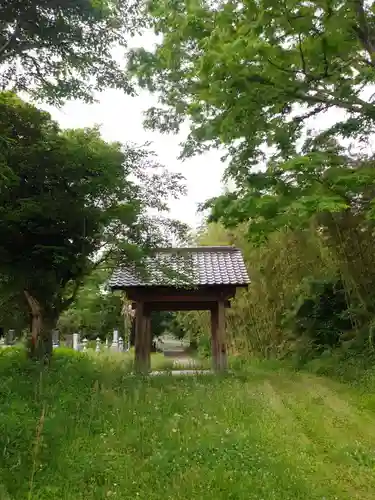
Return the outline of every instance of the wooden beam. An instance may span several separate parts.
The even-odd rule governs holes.
[[[151,318],[150,313],[148,313],[144,308],[145,335],[145,357],[147,361],[147,371],[150,372],[151,370],[151,346],[152,340],[151,335],[152,337],[151,324]]]
[[[211,323],[212,345],[212,349],[213,367],[214,371],[219,372],[225,371],[227,368],[227,347],[226,343],[225,320],[225,306],[224,301],[218,301],[211,310]]]
[[[135,372],[141,374],[147,374],[150,369],[150,342],[148,342],[147,325],[147,319],[144,315],[144,302],[137,302],[136,309],[136,316],[135,321],[136,321],[135,344]]]
[[[205,310],[210,311],[213,306],[213,301],[203,302],[183,302],[179,301],[173,302],[161,302],[148,302],[144,304],[145,310],[147,313],[151,313],[151,311],[182,311],[201,310]],[[230,308],[230,302],[225,300],[224,304],[226,308]]]
[[[217,337],[218,323],[218,311],[217,302],[213,308],[212,306],[211,313],[211,341],[212,361],[212,365],[214,370],[216,371],[216,366],[218,355],[218,341]]]
[[[223,371],[227,370],[227,346],[226,331],[225,308],[223,301],[219,301],[218,306],[218,329],[219,351],[219,355],[218,370]]]
[[[175,302],[175,301],[196,303],[197,302],[207,301],[216,302],[220,298],[219,294],[214,295],[201,293],[199,294],[170,294],[166,295],[162,294],[150,294],[152,293],[139,296],[137,301],[141,300],[145,302],[161,302],[159,301],[168,302]]]
[[[137,287],[127,291],[127,295],[129,299],[135,302],[143,301],[144,302],[195,302],[210,301],[215,302],[222,299],[228,300],[235,295],[236,287],[224,285],[221,287],[200,287],[190,290],[185,290],[162,287]]]

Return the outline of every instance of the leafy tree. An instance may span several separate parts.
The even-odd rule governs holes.
[[[0,271],[9,289],[25,296],[32,315],[31,355],[43,356],[51,353],[51,331],[61,313],[73,303],[84,278],[104,261],[109,265],[118,263],[121,259],[138,258],[143,254],[141,250],[156,245],[167,245],[171,236],[184,229],[183,225],[146,215],[146,209],[165,210],[165,197],[181,193],[180,177],[164,171],[146,148],[103,142],[97,129],[72,130],[61,131],[48,115],[10,93],[2,93],[0,97],[0,115],[1,159],[7,174],[0,185]]]
[[[308,283],[304,283],[305,293],[300,293],[293,308],[285,316],[286,321],[294,333],[298,336],[306,336],[312,343],[316,349],[321,350],[327,347],[336,347],[342,342],[345,333],[353,329],[353,326],[348,308],[346,292],[342,282],[339,280],[333,281],[327,280],[309,280]]]
[[[152,0],[148,5],[146,16],[155,32],[164,35],[153,51],[136,50],[131,53],[130,69],[142,86],[159,93],[161,106],[149,110],[148,125],[162,129],[176,130],[187,116],[192,128],[183,153],[189,155],[211,145],[228,144],[232,160],[229,172],[236,178],[246,182],[249,169],[265,159],[265,145],[273,146],[272,157],[289,159],[296,153],[298,140],[306,137],[304,126],[311,117],[323,116],[330,109],[341,110],[334,125],[325,127],[315,135],[329,135],[366,140],[374,130],[375,106],[371,85],[375,80],[375,16],[373,3],[362,0],[340,0],[301,2],[294,0],[272,1],[266,0],[242,2],[223,0],[214,3],[206,0],[191,2],[163,0]]]
[[[175,315],[175,313],[168,311],[154,311],[151,315],[151,325],[153,337],[159,337],[164,333],[170,330],[171,324]]]
[[[132,1],[98,0],[6,0],[0,4],[0,89],[23,91],[53,103],[58,103],[67,98],[75,98],[91,100],[93,91],[109,87],[131,91],[123,69],[114,56],[113,49],[126,47],[126,38],[134,27],[134,17],[137,3]]]
[[[249,251],[259,264],[261,254],[266,263],[257,269],[257,287],[267,313],[258,315],[266,321],[263,326],[253,313],[246,315],[261,332],[259,345],[263,344],[264,332],[272,332],[272,343],[277,344],[281,334],[276,320],[289,305],[291,290],[284,282],[287,278],[294,284],[307,277],[321,279],[322,263],[320,252],[334,262],[335,274],[342,281],[349,305],[359,304],[361,321],[369,322],[374,313],[375,262],[373,253],[375,158],[371,149],[375,120],[375,96],[372,89],[375,79],[375,3],[362,0],[298,1],[251,0],[243,2],[224,0],[217,2],[198,0],[194,2],[154,0],[148,3],[144,14],[152,28],[161,36],[153,51],[136,50],[131,53],[129,69],[141,86],[159,94],[160,106],[149,110],[146,125],[165,131],[176,131],[187,117],[191,128],[181,156],[188,156],[211,147],[225,146],[231,161],[225,174],[235,180],[235,189],[207,202],[204,207],[211,209],[210,221],[217,221],[234,231],[239,224],[251,243],[267,242],[261,249]],[[310,268],[299,261],[303,252],[308,253],[308,242],[320,241],[314,250],[314,265]],[[295,255],[285,254],[282,244],[294,245]]]
[[[105,290],[105,283],[109,276],[108,270],[98,268],[86,277],[78,293],[76,298],[69,308],[62,313],[60,317],[57,325],[62,335],[71,334],[77,332],[82,332],[89,339],[95,339],[97,336],[103,340],[116,328],[123,334],[123,323],[121,314],[122,304],[122,299],[120,293],[110,293]]]
[[[20,298],[19,294],[10,291],[5,277],[0,277],[0,337],[4,336],[9,329],[14,329],[17,336],[19,336],[30,327],[30,315],[24,298]]]
[[[123,297],[121,292],[110,292],[105,289],[105,282],[109,277],[109,273],[108,269],[97,269],[86,278],[73,303],[59,318],[58,326],[62,334],[68,334],[80,331],[89,339],[93,339],[99,337],[103,340],[115,329],[119,330],[120,334],[124,336],[124,323],[122,313],[123,303]],[[154,311],[151,316],[151,325],[153,337],[158,337],[168,330],[175,314],[167,311]],[[127,328],[132,327],[128,323]]]
[[[374,132],[375,112],[374,96],[369,90],[375,79],[375,16],[372,4],[360,0],[301,3],[291,0],[281,2],[257,1],[237,2],[221,1],[214,4],[203,0],[193,2],[154,0],[149,5],[147,16],[152,27],[164,36],[154,51],[136,50],[131,53],[130,68],[140,85],[160,94],[161,108],[149,110],[148,126],[175,131],[187,116],[192,126],[182,155],[189,155],[211,146],[228,145],[231,162],[227,173],[237,181],[237,190],[210,201],[206,206],[213,206],[213,220],[222,220],[226,225],[231,226],[250,219],[253,232],[263,233],[295,222],[299,217],[322,211],[337,212],[344,210],[363,194],[364,184],[369,182],[366,197],[369,202],[373,193],[372,157],[362,150],[356,158],[344,153],[342,139],[366,143],[370,134]],[[329,109],[346,111],[338,115],[335,123],[315,131],[306,129],[311,117],[324,116]],[[266,173],[250,171],[255,166],[264,165],[268,166]],[[260,214],[254,222],[254,213]],[[266,154],[266,146],[272,147]]]
[[[334,234],[336,224],[348,219],[350,215],[365,227],[375,216],[373,201],[375,190],[375,182],[374,159],[346,153],[343,147],[329,140],[329,144],[321,144],[310,147],[306,145],[302,154],[294,156],[288,160],[271,161],[263,172],[248,173],[247,189],[237,190],[208,201],[205,206],[212,207],[211,220],[222,220],[228,228],[241,223],[247,223],[248,235],[256,240],[262,239],[275,230],[281,227],[292,229],[307,227],[310,223],[312,216],[316,216],[317,222],[320,226],[325,226]]]
[[[160,94],[160,109],[149,109],[148,126],[175,131],[186,117],[190,120],[191,129],[182,154],[189,155],[211,146],[226,145],[231,159],[227,174],[236,180],[236,189],[209,201],[204,207],[211,208],[211,221],[219,221],[229,228],[242,224],[247,225],[250,237],[262,242],[273,231],[288,228],[307,228],[314,217],[315,227],[322,228],[347,267],[353,262],[350,275],[360,268],[363,298],[374,282],[372,270],[374,262],[368,250],[372,238],[375,171],[373,153],[367,148],[375,123],[375,103],[371,86],[375,80],[375,13],[373,3],[360,0],[298,2],[294,0],[233,2],[224,0],[214,3],[203,0],[192,2],[155,0],[148,4],[146,16],[154,30],[163,35],[153,51],[137,50],[131,53],[130,68],[140,85]],[[311,127],[313,118],[321,117],[321,126],[316,131]],[[336,112],[333,123],[325,119],[329,110]],[[354,249],[354,241],[360,241],[361,251]]]

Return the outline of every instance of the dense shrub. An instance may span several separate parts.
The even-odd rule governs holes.
[[[337,347],[341,344],[344,334],[353,328],[353,324],[345,290],[341,280],[318,280],[310,279],[304,285],[301,291],[296,297],[296,301],[294,307],[285,313],[285,317],[284,326],[290,329],[297,338],[301,337],[305,337],[310,340],[314,347],[320,349]]]

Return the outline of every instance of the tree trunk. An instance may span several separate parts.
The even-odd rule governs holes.
[[[191,338],[189,342],[189,346],[190,350],[195,351],[199,350],[198,349],[198,342],[196,338]]]
[[[53,315],[48,316],[44,315],[40,304],[38,300],[25,290],[24,293],[30,309],[31,315],[31,332],[28,345],[28,355],[30,359],[42,361],[48,363],[52,355],[53,346],[52,345],[52,331],[56,324],[57,318]]]

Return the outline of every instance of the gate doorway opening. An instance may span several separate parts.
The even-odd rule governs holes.
[[[235,247],[225,246],[205,247],[159,249],[146,259],[143,269],[130,268],[120,268],[115,271],[109,282],[111,290],[123,290],[135,309],[135,370],[139,373],[146,373],[150,372],[151,336],[151,312],[156,311],[174,311],[209,310],[211,315],[211,336],[213,369],[217,372],[225,371],[227,367],[227,345],[225,327],[225,309],[230,307],[230,301],[235,295],[238,288],[248,287],[249,279],[241,251]]]

